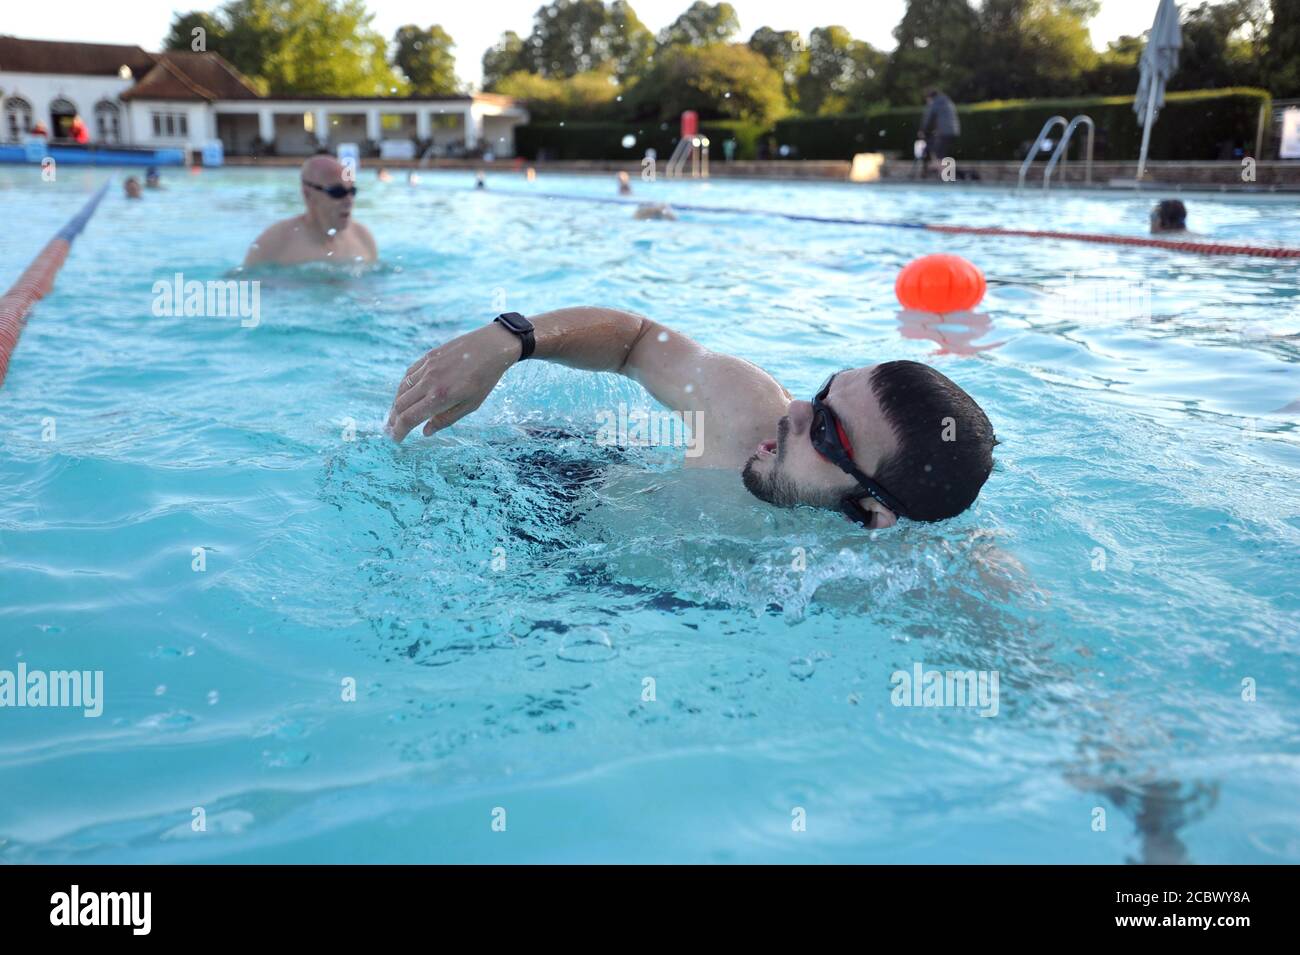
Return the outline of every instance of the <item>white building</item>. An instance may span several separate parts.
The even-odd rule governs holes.
[[[309,155],[320,147],[352,141],[364,151],[395,156],[432,149],[432,155],[492,153],[499,157],[514,156],[514,128],[528,121],[527,111],[508,98],[489,93],[446,97],[347,97],[265,96],[216,52],[147,52],[136,46],[32,40],[0,35],[0,143],[19,143],[41,125],[54,142],[72,143],[73,117],[81,116],[93,145],[145,147],[195,147],[219,138],[228,154]]]

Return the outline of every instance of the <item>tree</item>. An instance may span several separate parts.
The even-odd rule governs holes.
[[[517,72],[529,72],[531,63],[526,53],[524,40],[514,31],[506,31],[498,42],[484,53],[482,64],[483,76],[483,89],[495,91],[503,78]]]
[[[810,34],[806,67],[797,82],[798,100],[801,111],[811,115],[843,112],[847,110],[865,111],[866,106],[881,99],[883,91],[883,74],[889,58],[863,41],[854,40],[847,29],[841,26],[815,28]]]
[[[1279,97],[1291,97],[1300,96],[1300,0],[1271,0],[1272,20],[1267,32],[1265,66],[1265,73],[1272,95]]]
[[[1252,39],[1241,34],[1252,31],[1252,15],[1257,14],[1249,0],[1229,0],[1218,4],[1202,2],[1198,7],[1184,11],[1182,27],[1182,47],[1178,69],[1168,83],[1171,90],[1205,89],[1241,85],[1261,85],[1262,78],[1259,62],[1252,48]]]
[[[163,42],[163,49],[171,51],[205,51],[223,46],[226,38],[224,25],[213,15],[203,11],[195,11],[185,14],[176,14],[167,36]],[[202,33],[196,36],[195,29],[202,29]]]
[[[904,16],[893,32],[897,45],[889,59],[884,78],[884,94],[897,105],[919,103],[925,90],[934,86],[944,88],[956,99],[965,99],[976,56],[977,17],[968,0],[908,0]]]
[[[660,33],[659,41],[662,46],[687,45],[692,46],[706,46],[727,41],[740,30],[739,18],[733,6],[726,2],[710,4],[701,0],[695,0],[688,9]]]
[[[212,28],[208,36],[207,50],[220,53],[264,90],[274,93],[311,93],[325,95],[375,95],[404,90],[406,83],[395,74],[387,62],[386,43],[370,26],[373,16],[366,9],[364,0],[229,0],[211,16]],[[176,14],[166,41],[168,49],[190,49],[190,24],[199,25],[196,13]]]
[[[1103,95],[1131,95],[1135,93],[1139,82],[1138,61],[1145,46],[1145,40],[1141,37],[1125,35],[1108,43],[1106,51],[1101,53],[1095,66],[1085,74],[1082,80],[1084,89],[1090,94]]]
[[[459,83],[455,74],[454,43],[450,35],[439,25],[432,25],[426,30],[412,24],[399,27],[395,34],[393,63],[405,76],[413,93],[428,96],[455,94],[459,91]]]
[[[516,46],[517,35],[508,32],[484,57],[485,86],[489,72],[493,81],[511,72],[526,71],[549,77],[566,77],[602,69],[610,69],[620,82],[642,70],[654,49],[654,38],[626,0],[616,0],[608,6],[600,0],[554,0],[537,10],[531,35]]]
[[[1077,12],[1060,0],[985,0],[978,14],[975,67],[962,94],[968,99],[1034,98],[1079,94],[1082,77],[1097,65],[1098,57],[1092,46],[1089,32]]]
[[[764,57],[743,44],[718,44],[707,46],[673,45],[662,49],[655,57],[650,69],[627,94],[632,114],[638,118],[676,119],[683,110],[694,109],[705,119],[741,119],[767,125],[785,113],[786,105],[781,78]]]
[[[796,83],[799,76],[805,71],[808,58],[806,45],[798,31],[780,31],[764,26],[756,30],[747,43],[750,48],[761,55],[781,74],[788,100],[793,101],[796,96]]]
[[[550,78],[523,71],[512,73],[500,79],[495,88],[497,92],[514,97],[525,102],[533,119],[544,122],[560,120],[597,120],[614,118],[619,110],[617,98],[622,91],[608,70],[579,73],[573,77]]]

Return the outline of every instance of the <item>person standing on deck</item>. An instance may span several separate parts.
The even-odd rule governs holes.
[[[960,123],[955,105],[949,97],[937,88],[930,88],[925,95],[926,108],[923,114],[917,137],[926,141],[929,155],[937,169],[942,160],[951,156],[953,142],[960,134]]]

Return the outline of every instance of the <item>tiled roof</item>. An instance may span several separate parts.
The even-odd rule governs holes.
[[[117,76],[122,65],[128,66],[136,77],[142,76],[154,66],[154,57],[138,46],[134,46],[58,41],[32,40],[0,35],[0,71],[24,73],[57,73],[106,76]]]
[[[183,100],[203,99],[208,101],[225,100],[255,99],[260,97],[252,84],[219,55],[211,52],[199,53],[168,51],[155,56],[156,64],[133,86],[122,94],[122,99]]]
[[[137,46],[25,39],[0,35],[0,71],[23,73],[53,73],[102,76],[117,76],[126,65],[137,82],[122,94],[122,99],[233,100],[258,98],[259,94],[249,81],[221,56],[211,52],[168,51],[156,54],[149,53]]]

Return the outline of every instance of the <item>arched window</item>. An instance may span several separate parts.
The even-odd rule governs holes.
[[[78,112],[74,103],[63,97],[58,97],[51,102],[50,107],[51,131],[53,137],[63,139],[72,138],[72,123]]]
[[[106,144],[117,144],[121,142],[120,127],[120,112],[117,105],[107,100],[103,100],[95,105],[96,140]]]
[[[9,97],[5,102],[4,108],[5,120],[5,130],[10,141],[19,141],[32,127],[33,112],[31,104],[20,97]]]

